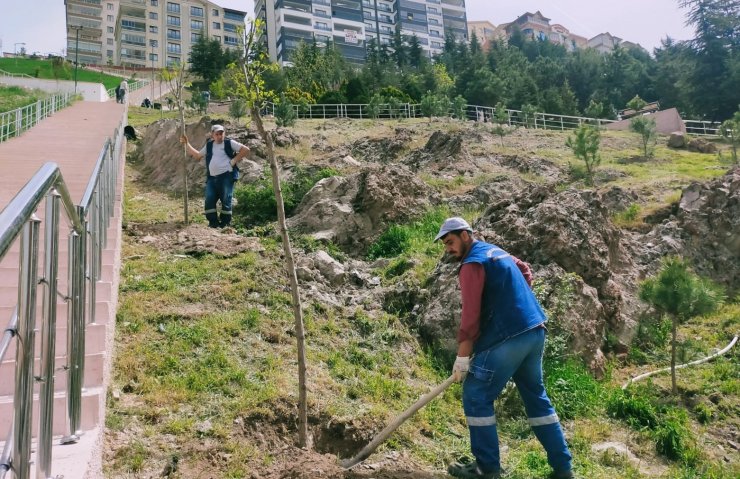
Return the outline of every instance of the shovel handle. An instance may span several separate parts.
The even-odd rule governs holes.
[[[455,381],[454,376],[450,377],[423,396],[386,426],[382,431],[375,436],[371,442],[367,445],[356,455],[352,458],[340,461],[340,465],[346,469],[348,469],[358,464],[364,460],[398,428],[402,424],[410,417],[429,402],[440,394],[445,390]]]

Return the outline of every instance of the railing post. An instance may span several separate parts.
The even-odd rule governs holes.
[[[18,320],[14,406],[14,418],[13,455],[12,464],[17,479],[30,479],[30,460],[31,452],[34,368],[34,337],[36,310],[36,301],[40,220],[34,214],[23,227],[20,245],[20,265],[18,289]]]
[[[39,412],[38,464],[36,471],[36,479],[46,479],[51,478],[53,421],[56,329],[56,309],[58,257],[59,209],[60,195],[53,189],[46,197],[45,231],[44,272],[45,293],[43,299],[43,310],[41,330],[41,363],[39,399]]]
[[[22,114],[21,109],[17,109],[16,112],[16,122],[15,137],[19,136],[22,132]]]
[[[88,323],[95,323],[96,288],[97,274],[97,267],[99,263],[100,250],[99,245],[100,240],[98,231],[100,221],[99,188],[95,189],[89,211],[90,219],[88,230],[90,235],[90,247],[87,277],[89,288],[89,313],[90,315]]]

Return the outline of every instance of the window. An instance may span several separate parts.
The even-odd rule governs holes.
[[[113,56],[113,50],[107,50],[106,55],[107,53],[107,57],[112,58]]]
[[[212,16],[217,17],[219,16],[219,10],[217,9],[212,9]]]
[[[149,19],[156,20],[158,20],[158,13],[156,12],[149,12]]]
[[[220,30],[221,28],[221,24],[218,22],[213,22],[212,27],[215,30]]]
[[[223,27],[224,31],[229,32],[236,33],[237,31],[237,26],[233,24],[225,23],[224,22]]]
[[[167,46],[167,52],[170,53],[177,53],[177,54],[181,53],[181,45],[176,43],[168,43]]]
[[[201,30],[205,27],[203,21],[197,20],[191,20],[190,25],[191,30]]]
[[[180,63],[180,57],[168,56],[167,59],[167,66],[172,66]]]
[[[114,27],[110,26],[107,27],[107,32],[112,34],[113,32],[114,34]]]
[[[113,22],[114,20],[114,19],[113,15],[107,15],[107,21],[109,22]]]
[[[114,43],[113,39],[111,38],[107,38],[106,43],[107,41],[107,45],[113,45]]]
[[[213,35],[213,39],[219,42],[221,42],[221,36],[217,35]]]
[[[180,18],[175,16],[169,16],[168,14],[167,19],[167,24],[170,25],[175,26],[179,26],[181,25]]]
[[[158,33],[158,26],[150,26],[149,28],[149,32],[154,34]]]
[[[191,43],[197,43],[202,38],[202,34],[201,33],[197,33],[191,32],[191,38],[190,36]]]
[[[407,20],[412,20],[414,19],[413,14],[414,13],[409,12],[407,15]]]
[[[204,9],[200,7],[192,6],[190,8],[190,15],[192,16],[199,17],[203,17],[204,15]]]
[[[181,34],[180,30],[172,29],[168,29],[167,32],[167,37],[168,39],[179,40],[181,39]]]
[[[175,13],[179,14],[180,12],[180,4],[171,2],[167,2],[167,12],[171,13]]]
[[[111,3],[107,3],[107,10],[112,10],[114,9],[114,5]]]
[[[225,35],[224,38],[224,43],[227,45],[234,46],[238,45],[239,41],[237,37],[234,37]]]
[[[154,7],[158,6],[158,0],[150,0],[150,4],[153,8]]]
[[[158,47],[158,40],[150,40],[150,46],[154,48]]]
[[[442,44],[439,42],[432,41],[431,44],[432,47],[435,48],[442,48]]]
[[[153,62],[158,62],[158,54],[152,53],[150,53],[149,56],[149,60]]]

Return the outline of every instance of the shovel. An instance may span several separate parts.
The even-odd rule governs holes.
[[[340,461],[340,466],[346,469],[352,468],[367,458],[381,444],[402,424],[415,413],[450,386],[454,381],[454,375],[450,377],[423,396],[414,404],[398,416],[379,433],[373,439],[370,443],[363,448],[360,452],[350,459],[345,459]]]

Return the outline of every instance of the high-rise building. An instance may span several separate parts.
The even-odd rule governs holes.
[[[325,44],[332,42],[349,62],[362,64],[365,60],[367,43],[373,38],[379,45],[390,44],[397,28],[406,39],[416,35],[422,48],[431,56],[442,52],[446,35],[452,35],[458,40],[467,40],[467,28],[465,4],[464,0],[255,0],[255,17],[263,20],[266,26],[261,40],[266,44],[270,60],[289,65],[291,53],[301,41]]]
[[[224,48],[237,48],[239,44],[238,28],[244,28],[246,12],[220,7],[216,4],[205,0],[65,0],[67,19],[67,58],[73,62],[77,56],[79,63],[123,65],[129,67],[159,68],[176,63],[187,63],[192,45],[202,37],[218,40]]]

